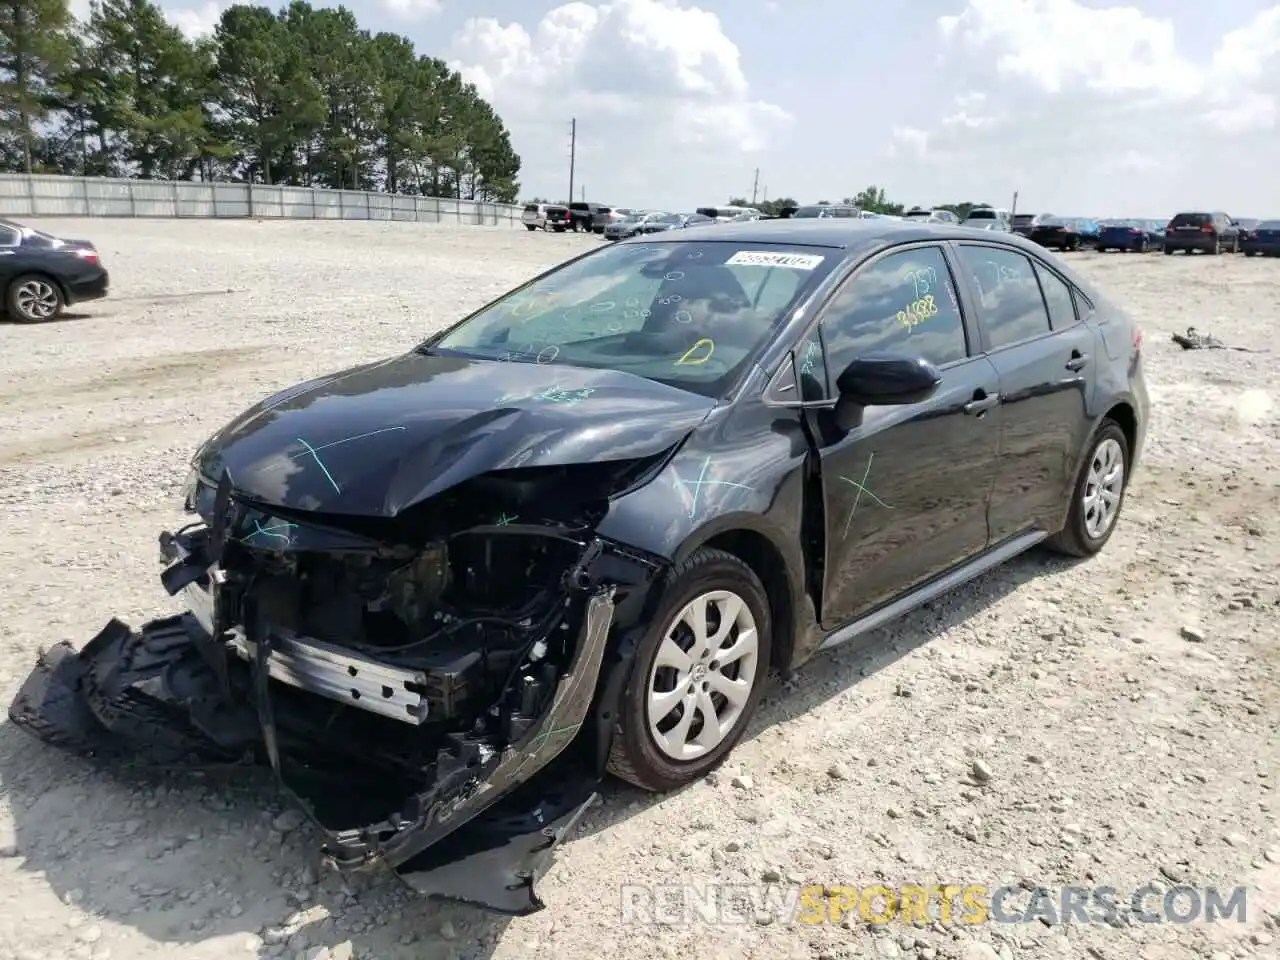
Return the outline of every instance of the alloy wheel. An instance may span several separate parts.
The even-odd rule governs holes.
[[[34,320],[49,320],[57,313],[59,301],[57,292],[49,282],[39,279],[30,279],[23,282],[14,293],[14,302],[17,309],[24,317]]]
[[[698,595],[679,612],[667,630],[655,656],[647,687],[647,715],[650,734],[657,749],[673,761],[691,761],[702,757],[722,744],[742,718],[755,682],[759,644],[756,621],[746,601],[733,591],[717,590]]]
[[[1086,479],[1086,487],[1082,501],[1085,529],[1091,539],[1097,540],[1104,536],[1113,524],[1116,518],[1124,488],[1125,472],[1124,456],[1120,445],[1115,439],[1107,438],[1098,445],[1093,454]]]

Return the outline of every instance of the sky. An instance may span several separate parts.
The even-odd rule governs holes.
[[[1160,218],[1185,209],[1220,209],[1238,217],[1280,217],[1280,3],[1257,0],[1133,0],[1127,5],[1096,0],[916,0],[895,4],[857,0],[600,0],[560,3],[544,0],[350,0],[347,5],[367,29],[403,32],[424,53],[446,59],[480,90],[504,118],[523,163],[521,196],[564,200],[569,190],[570,120],[578,123],[574,198],[619,205],[683,210],[725,202],[732,196],[837,201],[873,184],[907,205],[973,201],[1008,207],[1018,192],[1018,210],[1079,216]],[[192,35],[209,29],[222,5],[216,0],[160,0],[172,22]]]

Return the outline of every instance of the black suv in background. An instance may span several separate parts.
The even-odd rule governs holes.
[[[593,232],[597,218],[611,212],[611,208],[607,205],[599,203],[581,201],[569,203],[570,217],[570,229],[577,231]],[[599,229],[603,232],[603,226]]]
[[[1234,220],[1223,211],[1210,212],[1187,212],[1176,214],[1165,229],[1164,254],[1171,255],[1179,249],[1189,254],[1193,249],[1216,255],[1226,251],[1236,253],[1240,252],[1240,229]]]

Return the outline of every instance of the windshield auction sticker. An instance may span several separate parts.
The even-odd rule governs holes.
[[[726,261],[726,265],[782,267],[804,270],[813,270],[822,263],[825,257],[816,255],[791,254],[779,252],[759,251],[739,251]]]

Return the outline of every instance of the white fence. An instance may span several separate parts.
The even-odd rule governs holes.
[[[0,174],[0,215],[38,217],[261,218],[403,221],[431,223],[490,225],[519,225],[522,207],[515,205],[387,193],[221,182],[137,180],[40,175]]]

